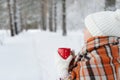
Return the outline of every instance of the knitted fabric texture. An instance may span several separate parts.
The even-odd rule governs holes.
[[[119,9],[115,11],[104,11],[95,13],[88,15],[85,19],[85,25],[93,37],[94,36],[119,36],[120,38],[120,9]]]

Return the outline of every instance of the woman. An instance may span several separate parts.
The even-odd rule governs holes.
[[[92,14],[88,15],[85,19],[85,24],[86,28],[84,32],[84,37],[86,42],[85,45],[80,53],[76,56],[69,56],[68,59],[59,61],[58,65],[60,70],[61,75],[62,75],[60,79],[63,80],[119,80],[120,66],[120,10],[118,10],[114,12],[112,11],[105,11]]]

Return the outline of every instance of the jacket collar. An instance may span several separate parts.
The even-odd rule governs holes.
[[[90,38],[89,38],[85,44],[81,52],[83,54],[93,51],[95,49],[99,48],[99,47],[111,44],[118,44],[120,41],[120,37],[112,36],[98,36]]]

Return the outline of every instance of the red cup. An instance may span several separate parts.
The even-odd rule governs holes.
[[[69,48],[58,48],[58,53],[63,59],[67,59],[70,55],[71,53],[71,49]]]

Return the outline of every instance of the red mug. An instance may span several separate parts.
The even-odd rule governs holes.
[[[69,48],[58,48],[58,53],[63,59],[67,59],[70,55],[71,53],[71,49]]]

